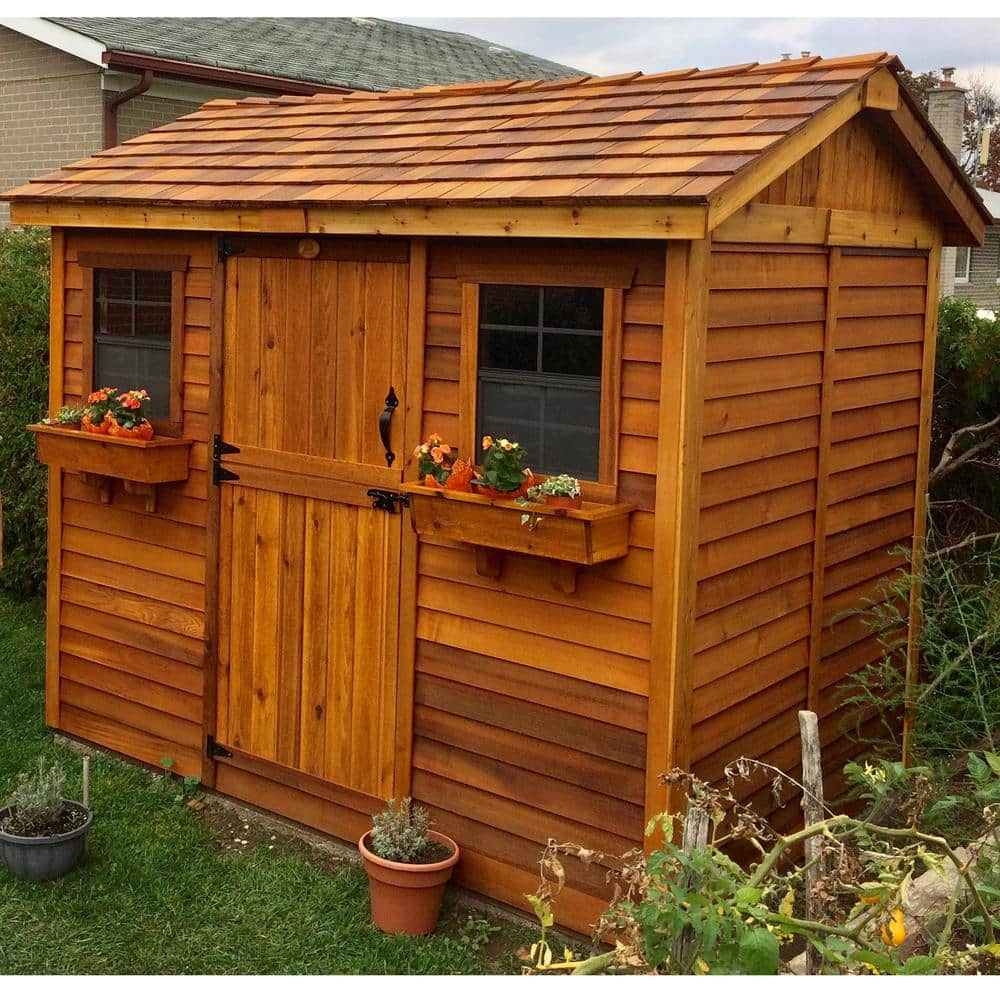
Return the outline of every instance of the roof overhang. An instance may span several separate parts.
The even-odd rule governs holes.
[[[366,204],[351,206],[320,205],[222,206],[134,203],[94,203],[18,200],[11,204],[12,224],[107,228],[168,229],[232,232],[399,236],[476,236],[566,238],[703,239],[707,233],[708,208],[703,204],[593,204],[589,203],[545,204]]]
[[[710,197],[709,229],[714,230],[790,167],[859,113],[867,111],[874,127],[884,129],[927,186],[930,198],[944,219],[943,239],[946,246],[983,245],[986,225],[993,225],[993,218],[971,180],[956,161],[918,103],[905,86],[899,84],[894,71],[902,67],[897,61],[860,83],[756,160],[749,169],[739,173]]]
[[[141,53],[113,50],[106,50],[103,55],[103,62],[108,68],[134,72],[153,71],[156,75],[169,77],[174,79],[213,83],[279,94],[352,93],[349,88],[340,87],[296,79],[154,56]]]
[[[141,73],[149,69],[158,75],[180,80],[211,83],[279,94],[350,93],[350,89],[310,81],[153,56],[147,54],[109,49],[103,42],[43,18],[0,18],[0,25],[98,67]]]
[[[94,65],[100,67],[104,65],[105,45],[99,41],[42,18],[0,18],[0,25]]]
[[[993,217],[972,181],[960,166],[922,107],[906,87],[899,88],[900,99],[897,109],[887,113],[890,136],[921,167],[935,199],[951,219],[944,225],[944,243],[948,246],[983,245],[986,227],[993,224]]]
[[[1000,224],[1000,192],[994,191],[982,188],[977,188],[977,192],[982,199],[987,209],[993,217],[993,225]]]

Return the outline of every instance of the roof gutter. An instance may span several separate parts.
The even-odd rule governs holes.
[[[142,74],[140,81],[132,87],[116,94],[106,96],[104,107],[104,149],[118,145],[118,122],[117,111],[120,106],[149,90],[154,80],[154,74],[152,70],[145,70]]]
[[[320,83],[252,72],[158,57],[140,53],[110,50],[104,53],[103,61],[110,68],[135,72],[154,71],[158,76],[193,81],[204,81],[242,88],[254,89],[271,93],[309,95],[317,93],[351,93],[352,89]]]

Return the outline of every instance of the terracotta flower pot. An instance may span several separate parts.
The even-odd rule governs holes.
[[[473,484],[474,489],[477,494],[485,496],[492,500],[515,500],[526,495],[529,488],[535,484],[535,476],[524,480],[516,490],[507,492],[500,491],[488,486],[477,484]]]
[[[82,419],[81,424],[82,429],[86,432],[98,434],[108,434],[112,418],[109,411],[100,423],[94,424],[91,420],[89,413],[85,414]]]
[[[153,437],[153,428],[148,420],[143,419],[141,423],[131,428],[121,426],[114,418],[110,418],[110,423],[107,432],[109,435],[114,437],[148,441]]]
[[[387,933],[403,933],[415,936],[431,934],[437,925],[445,887],[460,856],[459,847],[452,839],[435,831],[429,831],[429,836],[452,851],[451,856],[442,861],[425,864],[409,864],[391,861],[378,857],[367,847],[370,831],[360,838],[358,846],[369,881],[371,915],[376,927]]]
[[[559,495],[551,495],[545,494],[545,505],[552,508],[559,509],[571,509],[578,510],[582,508],[582,493],[574,497]]]

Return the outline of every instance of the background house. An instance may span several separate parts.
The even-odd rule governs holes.
[[[1000,193],[977,187],[978,193],[993,217],[995,225],[987,227],[985,241],[982,247],[942,248],[940,297],[953,296],[971,300],[983,308],[994,309],[1000,308]],[[960,163],[962,158],[963,125],[966,105],[966,89],[955,85],[947,72],[939,87],[928,93],[928,116],[952,153]]]
[[[976,188],[993,217],[995,225],[987,227],[985,243],[981,248],[955,248],[955,273],[953,294],[957,297],[971,300],[981,307],[995,311],[1000,309],[1000,192]]]
[[[371,18],[25,18],[0,20],[0,190],[167,123],[218,97],[243,97],[254,94],[340,92],[347,90],[386,91],[394,88],[497,79],[550,79],[575,75],[577,70],[463,34],[434,30]],[[7,205],[0,206],[0,226],[8,221]]]

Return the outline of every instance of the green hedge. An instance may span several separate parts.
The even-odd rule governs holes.
[[[4,567],[0,577],[0,587],[18,596],[29,596],[44,590],[45,572],[46,495],[47,471],[36,461],[34,439],[24,428],[47,411],[50,231],[37,229],[0,229],[0,487],[4,510]]]
[[[976,306],[970,301],[945,297],[940,304],[939,311],[932,451],[932,463],[938,459],[951,434],[959,428],[984,424],[1000,412],[1000,321],[978,316]],[[960,531],[996,531],[1000,515],[1000,480],[995,465],[1000,461],[1000,447],[981,455],[982,463],[973,463],[940,481],[934,489],[934,500],[950,501],[966,508],[969,518],[962,518],[953,526]],[[960,447],[960,451],[975,442],[976,438],[965,438]]]

